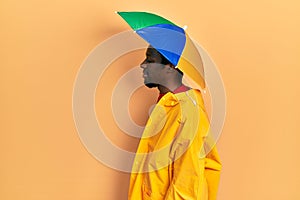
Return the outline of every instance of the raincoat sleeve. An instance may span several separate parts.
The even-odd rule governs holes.
[[[216,147],[213,147],[206,157],[205,160],[205,177],[207,184],[208,194],[209,200],[216,200],[217,198],[217,194],[220,177],[221,168],[221,164],[220,160]]]
[[[176,160],[169,166],[170,185],[165,196],[164,200],[184,200],[188,199],[199,200],[215,200],[217,192],[221,167],[218,155],[215,148],[206,156],[202,156],[205,150],[204,145],[203,145],[206,137],[202,137],[201,134],[196,135],[194,139],[188,137],[195,127],[184,124],[182,124],[179,136],[175,141],[171,151],[172,159]]]

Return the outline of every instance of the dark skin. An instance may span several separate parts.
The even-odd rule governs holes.
[[[146,52],[146,57],[144,61],[142,62],[140,66],[143,70],[144,84],[148,87],[150,88],[157,87],[160,92],[161,93],[165,93],[174,91],[177,88],[182,85],[182,76],[175,68],[172,64],[161,64],[162,60],[161,54],[159,54],[157,50],[150,46],[149,46]]]

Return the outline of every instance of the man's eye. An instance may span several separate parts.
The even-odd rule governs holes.
[[[147,59],[146,62],[149,63],[153,63],[155,61]]]

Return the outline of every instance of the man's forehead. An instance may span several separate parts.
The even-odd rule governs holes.
[[[151,46],[150,45],[147,49],[146,54],[148,56],[155,56],[153,55],[158,56],[159,55],[158,51]]]

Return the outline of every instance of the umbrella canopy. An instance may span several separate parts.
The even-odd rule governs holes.
[[[197,83],[201,88],[205,88],[204,73],[203,64],[199,53],[197,49],[192,41],[187,34],[184,29],[178,26],[172,22],[162,17],[152,13],[144,12],[117,12],[131,27],[136,33],[146,41],[154,48],[158,51],[176,67],[178,67],[183,73],[187,75]]]

